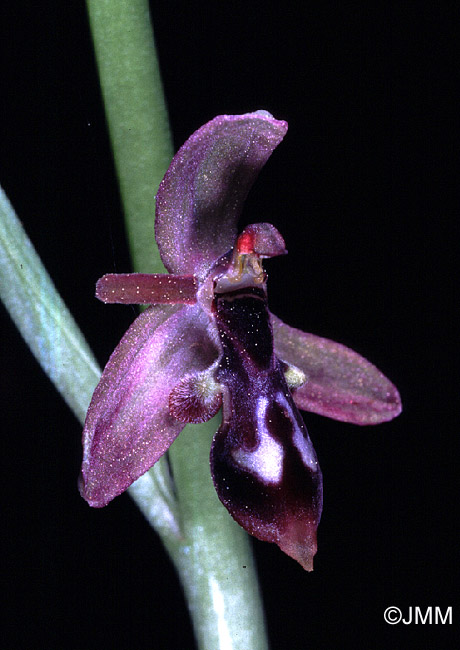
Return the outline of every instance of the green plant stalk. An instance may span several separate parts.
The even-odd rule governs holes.
[[[162,537],[182,580],[200,650],[265,650],[268,646],[255,568],[247,535],[233,520],[219,501],[212,485],[209,468],[209,453],[211,438],[218,425],[215,419],[203,425],[188,425],[172,446],[169,453],[177,495],[177,509],[181,540]],[[118,175],[135,271],[161,272],[161,266],[153,238],[154,206],[153,197],[172,157],[171,139],[148,7],[146,0],[87,0],[89,16],[115,161]],[[147,497],[144,513],[152,506]]]
[[[154,204],[156,191],[174,153],[167,111],[156,53],[147,0],[87,0],[87,6],[106,114],[125,215],[125,220],[133,267],[145,273],[160,273],[165,271],[154,240]]]
[[[2,188],[0,186],[0,296],[21,334],[42,367],[78,419],[83,423],[92,393],[99,380],[100,370],[91,350],[66,306],[56,290],[52,281],[24,230]]]

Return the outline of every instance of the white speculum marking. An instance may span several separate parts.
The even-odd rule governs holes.
[[[315,472],[318,470],[318,462],[313,447],[305,437],[301,429],[296,422],[293,422],[293,443],[295,447],[299,452],[304,465],[310,468]],[[278,392],[276,396],[276,400],[279,405],[289,413],[291,410],[285,396],[282,392]]]
[[[258,397],[256,409],[257,417],[257,429],[258,447],[253,451],[247,451],[242,449],[238,449],[232,452],[233,458],[240,466],[254,474],[265,483],[280,483],[283,469],[283,458],[284,452],[281,444],[274,440],[267,428],[266,423],[266,413],[269,402],[268,397]]]

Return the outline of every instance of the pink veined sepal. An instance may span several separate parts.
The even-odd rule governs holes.
[[[287,131],[287,122],[276,120],[266,110],[240,115],[220,115],[203,126],[186,141],[175,156],[159,187],[156,199],[155,235],[163,263],[171,273],[184,274],[192,273],[203,279],[216,259],[223,255],[234,245],[237,234],[237,223],[249,190],[264,165]]]
[[[164,454],[185,425],[172,416],[169,409],[169,395],[183,376],[204,370],[213,364],[218,354],[207,333],[208,318],[197,305],[181,306],[166,305],[149,308],[138,317],[127,331],[106,365],[89,407],[83,433],[83,460],[80,487],[81,494],[92,507],[102,507],[125,490]]]
[[[294,393],[293,397],[298,408],[338,420],[360,425],[376,424],[391,420],[401,412],[401,400],[397,389],[383,373],[361,355],[340,343],[290,327],[271,313],[275,352],[279,359],[300,369],[305,374],[305,381]]]

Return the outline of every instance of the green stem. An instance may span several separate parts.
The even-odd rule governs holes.
[[[188,425],[169,451],[178,500],[171,507],[171,518],[179,524],[180,536],[174,536],[164,519],[155,525],[178,571],[184,588],[200,650],[264,650],[268,647],[264,628],[263,615],[252,554],[247,535],[232,519],[217,499],[209,471],[209,452],[212,435],[219,423],[214,420],[203,425]],[[171,140],[148,8],[147,0],[87,0],[91,26],[109,128],[120,185],[135,271],[159,272],[161,264],[153,239],[154,195],[172,156]],[[132,487],[130,492],[135,496],[143,492],[141,508],[147,515],[155,511],[155,501],[148,498],[149,484],[155,475],[151,471]],[[163,473],[156,483],[163,481],[167,491],[166,502],[171,500],[170,485],[163,467]]]
[[[62,300],[1,187],[0,188],[0,296],[20,332],[34,355],[48,376],[78,419],[83,423],[92,393],[100,378],[100,369],[84,337],[66,306]]]
[[[87,0],[87,5],[106,114],[125,213],[128,238],[134,267],[145,273],[165,272],[154,239],[154,201],[156,191],[173,155],[173,149],[166,106],[150,20],[148,0]]]

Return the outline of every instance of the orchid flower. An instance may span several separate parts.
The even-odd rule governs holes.
[[[188,422],[203,422],[214,416],[222,406],[222,423],[213,440],[210,452],[211,472],[218,497],[237,522],[253,536],[274,543],[310,571],[316,549],[316,534],[322,507],[322,477],[318,461],[298,408],[354,424],[375,424],[392,419],[402,410],[398,391],[380,371],[361,356],[341,344],[290,327],[268,311],[266,279],[261,259],[287,253],[284,240],[275,227],[266,223],[251,224],[237,237],[237,222],[249,190],[259,172],[287,132],[287,124],[262,111],[248,114],[216,117],[193,134],[175,155],[157,193],[155,231],[161,258],[169,274],[107,274],[97,282],[96,297],[107,303],[144,304],[152,305],[135,320],[108,361],[89,407],[83,434],[84,455],[80,483],[81,494],[92,507],[103,507],[155,464]]]

